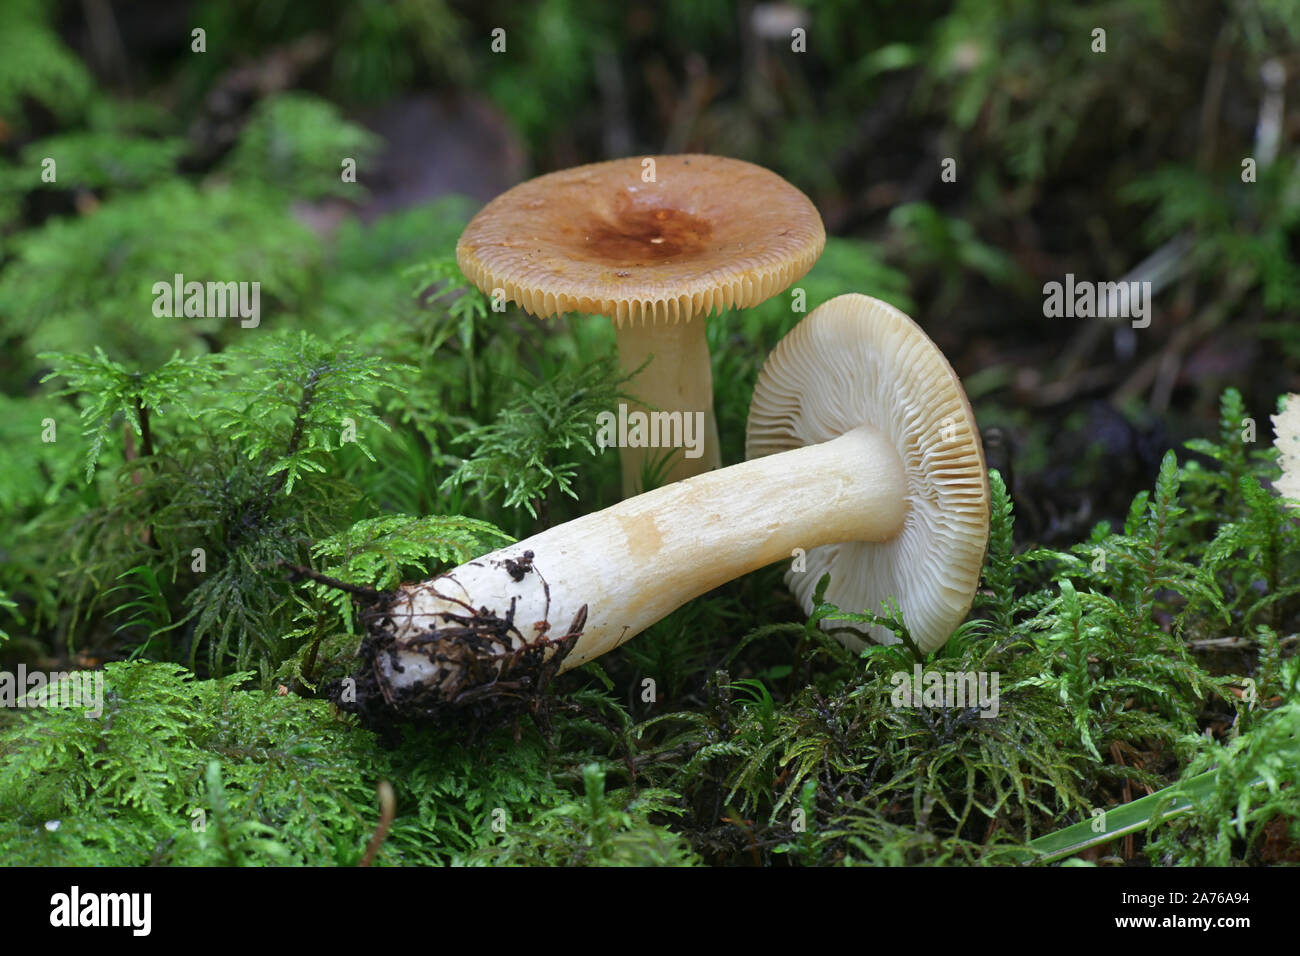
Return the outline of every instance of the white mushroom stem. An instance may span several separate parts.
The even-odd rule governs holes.
[[[633,372],[650,358],[647,367],[629,383],[628,390],[645,404],[629,405],[629,410],[653,414],[650,409],[676,417],[660,421],[679,423],[683,440],[688,427],[700,454],[689,458],[684,447],[620,447],[624,498],[641,492],[643,468],[648,459],[652,468],[666,456],[672,457],[661,483],[675,482],[720,468],[720,454],[713,400],[710,358],[706,337],[706,317],[698,316],[692,320],[660,323],[623,322],[617,332],[619,364],[625,373]],[[661,437],[664,429],[656,429],[654,435],[645,435],[646,440]],[[703,429],[696,432],[697,422],[703,422]]]
[[[564,636],[585,608],[585,625],[560,669],[565,670],[612,650],[690,600],[744,574],[792,555],[793,550],[846,541],[887,541],[901,532],[907,512],[907,485],[900,457],[885,436],[872,426],[861,426],[829,441],[759,458],[663,487],[552,529],[459,567],[439,578],[401,588],[389,609],[394,639],[390,649],[376,658],[379,678],[392,690],[418,685],[425,689],[463,687],[465,679],[436,647],[440,630],[464,625],[467,616],[485,609],[493,617],[512,621],[511,648]]]

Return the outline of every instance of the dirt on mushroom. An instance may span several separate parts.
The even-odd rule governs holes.
[[[325,693],[341,710],[355,714],[371,729],[388,734],[399,724],[411,722],[450,724],[469,722],[476,730],[529,713],[544,730],[549,723],[544,705],[546,692],[586,626],[587,605],[583,605],[561,634],[548,617],[521,625],[515,620],[515,602],[501,615],[486,607],[477,607],[434,591],[439,599],[461,606],[462,612],[438,614],[444,623],[410,632],[410,585],[382,594],[359,615],[368,632],[358,651],[360,665],[351,677],[330,683]],[[390,680],[391,674],[405,672],[398,654],[414,652],[425,658],[434,669],[435,679],[401,683]],[[533,552],[527,551],[518,559],[504,559],[498,566],[517,583],[530,573],[539,575],[549,607],[549,587],[532,563]],[[414,587],[429,588],[438,579]]]

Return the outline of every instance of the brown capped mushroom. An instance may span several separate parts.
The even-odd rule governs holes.
[[[624,495],[638,491],[645,459],[672,454],[665,480],[674,481],[720,466],[704,315],[728,308],[749,308],[784,290],[812,267],[825,245],[822,219],[808,198],[776,174],[747,162],[702,154],[617,159],[556,172],[520,184],[491,202],[469,223],[457,246],[457,260],[464,275],[485,292],[501,289],[505,298],[540,318],[573,311],[607,315],[616,322],[620,365],[629,373],[654,358],[629,388],[646,406],[670,416],[680,412],[679,437],[698,420],[705,428],[696,456],[644,447],[621,447]]]
[[[665,486],[556,527],[419,584],[405,585],[387,601],[366,648],[370,667],[361,674],[399,714],[422,715],[496,695],[509,696],[616,647],[693,598],[750,571],[806,550],[809,568],[786,578],[806,608],[822,571],[832,574],[827,597],[846,610],[879,612],[884,599],[896,601],[915,641],[927,653],[944,643],[969,610],[979,579],[989,529],[989,489],[979,434],[960,382],[943,356],[918,326],[897,309],[864,295],[843,295],[815,309],[777,345],[760,375],[749,416],[749,461]],[[876,639],[895,640],[887,629],[868,628]]]

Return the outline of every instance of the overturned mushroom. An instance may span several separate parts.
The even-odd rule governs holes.
[[[844,295],[814,310],[776,346],[759,377],[749,416],[749,461],[660,488],[549,530],[424,582],[403,586],[384,601],[373,621],[358,686],[403,717],[429,716],[494,697],[522,697],[557,673],[608,652],[691,599],[751,571],[806,549],[811,569],[789,579],[805,605],[821,572],[833,575],[828,597],[847,610],[879,610],[882,599],[895,598],[916,642],[925,652],[940,646],[967,614],[977,585],[988,535],[989,491],[979,435],[961,384],[940,351],[907,316],[885,303],[860,295]]]
[[[730,308],[749,308],[780,292],[812,268],[826,239],[819,213],[803,193],[774,173],[746,162],[704,154],[619,159],[555,172],[520,184],[489,203],[464,230],[457,247],[458,264],[468,279],[485,292],[501,289],[506,300],[541,318],[573,311],[607,315],[616,321],[620,366],[632,373],[654,356],[630,387],[645,405],[682,420],[681,431],[698,419],[703,423],[702,445],[691,458],[680,452],[655,453],[644,447],[622,447],[624,495],[639,491],[643,464],[654,454],[672,455],[664,477],[671,482],[720,466],[704,315]]]

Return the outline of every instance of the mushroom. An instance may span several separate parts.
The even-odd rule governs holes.
[[[826,244],[820,215],[806,196],[776,174],[748,162],[707,155],[677,155],[615,160],[563,170],[522,183],[488,203],[468,225],[457,244],[458,265],[469,280],[488,294],[497,289],[526,311],[542,318],[573,311],[607,315],[616,323],[620,366],[629,375],[653,358],[629,386],[644,406],[632,408],[627,419],[651,409],[681,419],[650,419],[656,426],[672,420],[676,440],[698,421],[704,424],[694,456],[644,447],[621,447],[624,496],[638,491],[646,458],[670,454],[664,480],[673,481],[718,468],[720,461],[712,398],[711,369],[703,316],[729,308],[749,308],[782,291],[811,268]],[[658,432],[638,438],[656,440]]]
[[[563,671],[612,650],[683,604],[728,581],[805,549],[808,568],[787,578],[807,611],[818,576],[830,571],[829,598],[845,609],[878,611],[884,598],[896,599],[914,640],[925,653],[942,645],[968,612],[980,577],[989,528],[989,483],[973,413],[955,372],[922,330],[899,310],[865,295],[836,297],[813,311],[775,347],[758,378],[749,416],[748,461],[653,490],[533,536],[425,582],[404,585],[379,607],[364,656],[369,660],[361,675],[400,715],[426,715],[493,696],[518,697]],[[883,627],[864,628],[876,640],[897,640]]]

